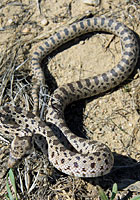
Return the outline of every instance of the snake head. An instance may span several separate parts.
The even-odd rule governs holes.
[[[24,137],[15,136],[15,137],[11,144],[11,149],[9,158],[8,163],[8,167],[11,168],[15,167],[21,160],[30,154],[33,150],[33,144],[32,137],[30,136],[22,136]]]

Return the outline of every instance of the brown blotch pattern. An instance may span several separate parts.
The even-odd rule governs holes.
[[[79,163],[75,162],[73,163],[75,168],[78,168],[78,164]]]
[[[84,20],[71,25],[69,29],[69,27],[64,28],[63,31],[57,33],[46,40],[43,45],[39,45],[38,49],[33,53],[32,64],[33,70],[35,74],[38,79],[38,83],[44,83],[44,77],[40,66],[40,62],[45,53],[51,51],[56,48],[58,44],[64,43],[73,38],[92,30],[92,26],[95,30],[99,30],[113,32],[120,37],[123,44],[124,49],[123,53],[122,58],[118,65],[109,71],[97,76],[73,83],[69,83],[55,90],[54,94],[49,103],[50,103],[51,112],[47,116],[50,121],[54,122],[56,126],[63,130],[65,134],[69,134],[69,130],[64,130],[65,123],[61,123],[61,119],[63,118],[63,111],[67,103],[70,103],[75,100],[82,98],[91,96],[91,94],[95,95],[100,92],[100,93],[106,91],[119,84],[132,72],[134,68],[138,58],[139,52],[138,53],[137,41],[132,31],[125,26],[123,24],[112,19],[107,19],[104,17],[99,18],[95,17],[93,18]],[[66,148],[60,146],[58,141],[52,133],[48,131],[47,135],[49,139],[50,154],[52,158],[56,155],[56,159],[53,159],[54,165],[61,171],[67,172],[73,175],[81,176],[85,177],[90,170],[91,176],[103,175],[108,170],[112,168],[113,162],[111,151],[103,144],[99,144],[95,141],[93,141],[86,143],[83,138],[79,139],[79,143],[77,141],[77,136],[71,135],[71,142],[75,148],[79,145],[81,149],[80,149],[78,154],[72,151],[66,151],[65,153]],[[19,124],[18,124],[11,118],[8,119],[7,115],[0,113],[0,115],[2,122],[2,128],[9,128],[8,125],[11,124],[13,129],[16,128],[17,131],[22,121],[20,118],[23,118],[26,123],[24,127],[23,131],[30,134],[30,127],[27,118],[33,120],[29,123],[36,125],[36,119],[34,114],[29,111],[26,115],[19,106],[14,109],[15,112],[11,111],[8,106],[3,108],[3,109],[8,115],[13,113],[13,116],[15,116]],[[18,155],[23,154],[25,149],[26,150],[30,149],[32,140],[25,137],[20,140],[18,137],[15,141],[13,152]],[[95,149],[95,152],[83,156],[83,155],[78,156],[85,151],[81,148],[93,144],[92,149]],[[42,131],[41,127],[44,128],[46,124],[40,121],[38,124],[38,131]],[[37,97],[33,94],[34,108],[37,104]],[[84,163],[87,163],[86,156],[88,159],[89,167],[88,169],[86,164],[84,168]],[[65,170],[64,168],[65,164],[63,163],[67,163]],[[32,132],[36,133],[35,128]],[[34,87],[34,93],[36,92]],[[57,155],[59,159],[57,161]],[[83,165],[81,168],[81,162]],[[19,132],[21,131],[19,128]],[[95,147],[97,147],[97,151]],[[68,163],[70,163],[68,167]]]
[[[91,165],[91,168],[95,168],[96,163],[95,165],[95,163],[91,163],[90,167]]]

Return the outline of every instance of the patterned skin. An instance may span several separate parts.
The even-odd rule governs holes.
[[[7,107],[2,109],[0,116],[1,122],[0,127],[5,131],[13,131],[17,134],[11,145],[11,150],[8,165],[11,167],[15,166],[24,156],[32,151],[34,142],[36,142],[47,155],[47,147],[41,139],[37,137],[37,134],[41,134],[46,138],[48,145],[48,153],[49,159],[57,169],[69,175],[81,177],[95,177],[104,175],[110,172],[114,162],[114,159],[110,149],[106,145],[96,141],[86,140],[75,135],[70,131],[66,124],[64,116],[64,110],[67,105],[72,102],[81,99],[96,95],[115,87],[128,78],[128,77],[133,71],[137,61],[139,52],[137,41],[133,32],[127,27],[121,23],[109,18],[101,17],[100,18],[94,17],[95,18],[86,19],[73,24],[58,32],[39,45],[38,49],[33,53],[32,60],[32,67],[36,81],[35,85],[33,87],[32,93],[34,104],[33,113],[27,112],[20,108],[11,108]],[[38,111],[38,89],[45,84],[44,74],[40,66],[41,60],[56,48],[70,40],[88,32],[92,32],[94,31],[102,31],[112,33],[119,37],[123,46],[122,58],[116,66],[110,70],[100,75],[63,85],[54,91],[48,105],[48,111],[46,115],[46,124],[39,119],[36,115]],[[5,124],[8,115],[13,117],[16,125],[8,127],[9,123]],[[67,139],[62,139],[61,133],[63,133]]]

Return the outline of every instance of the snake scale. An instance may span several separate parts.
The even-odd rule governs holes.
[[[106,145],[96,141],[92,141],[88,139],[81,138],[72,133],[67,126],[64,117],[64,110],[67,105],[74,101],[96,95],[115,87],[128,78],[128,77],[132,72],[137,62],[139,51],[137,40],[132,30],[123,24],[113,19],[104,17],[95,17],[82,20],[64,28],[40,44],[32,56],[32,68],[36,82],[33,87],[32,93],[34,104],[33,113],[24,111],[19,107],[12,108],[7,106],[2,109],[0,116],[1,121],[0,128],[8,132],[12,131],[15,133],[15,137],[11,145],[11,149],[8,166],[12,167],[16,165],[18,161],[22,159],[25,155],[29,154],[32,149],[34,141],[36,140],[41,149],[45,151],[48,148],[48,156],[51,163],[59,170],[69,175],[81,177],[95,177],[104,175],[110,172],[114,163],[114,159],[111,150]],[[95,32],[107,32],[112,33],[120,38],[123,49],[122,50],[122,56],[120,61],[115,67],[103,74],[63,85],[57,88],[50,99],[48,105],[48,110],[46,116],[46,120],[47,124],[39,119],[36,114],[38,110],[38,89],[45,84],[44,74],[41,68],[40,64],[43,58],[49,54],[58,47],[63,44],[72,39],[89,32]],[[42,135],[47,139],[48,147],[42,142],[41,144],[41,138],[37,138],[38,133]],[[53,132],[53,128],[56,129],[57,135]],[[62,134],[67,138],[62,139]],[[62,143],[58,140],[62,140]]]

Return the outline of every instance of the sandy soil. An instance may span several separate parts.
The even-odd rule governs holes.
[[[89,138],[101,141],[108,145],[114,153],[115,159],[114,167],[111,173],[106,176],[94,179],[75,179],[59,172],[50,164],[45,156],[38,150],[21,164],[18,168],[14,170],[18,192],[18,199],[80,199],[93,200],[100,199],[97,188],[98,185],[102,187],[108,196],[110,196],[113,183],[117,182],[119,191],[115,199],[130,199],[134,196],[140,194],[140,167],[139,163],[140,157],[140,81],[139,63],[137,68],[131,77],[123,84],[118,88],[96,98],[75,103],[69,106],[66,112],[66,118],[68,125],[73,132],[81,135],[86,134]],[[39,42],[53,34],[62,27],[72,23],[85,17],[105,15],[109,17],[113,17],[127,25],[139,35],[140,33],[140,27],[139,23],[140,17],[140,1],[102,0],[100,4],[96,6],[85,5],[81,0],[42,0],[40,3],[40,10],[37,1],[21,0],[17,1],[11,0],[0,1],[0,64],[1,68],[0,73],[0,103],[3,105],[10,102],[15,105],[19,104],[25,106],[28,110],[32,101],[31,96],[32,80],[32,72],[30,65],[31,54],[39,44]],[[121,56],[121,46],[118,38],[110,34],[98,33],[93,36],[90,33],[88,38],[75,39],[68,47],[58,49],[49,58],[48,64],[42,64],[49,69],[48,84],[51,90],[54,90],[57,86],[104,72],[117,64]],[[7,161],[9,153],[10,143],[14,135],[7,136],[0,132],[0,199],[6,199],[4,195],[7,193],[6,186]]]

